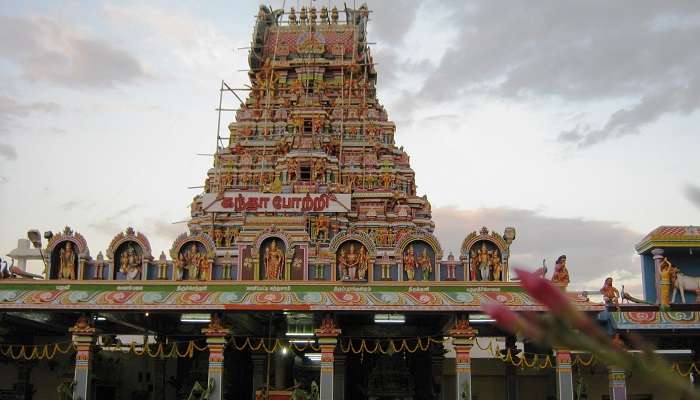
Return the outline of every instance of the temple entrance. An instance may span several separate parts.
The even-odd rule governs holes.
[[[412,354],[405,352],[390,354],[350,354],[346,355],[344,387],[344,399],[389,400],[431,400],[439,398],[441,388],[440,381],[435,379],[433,367],[433,358],[430,351],[419,351]]]

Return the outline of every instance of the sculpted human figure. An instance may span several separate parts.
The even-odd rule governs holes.
[[[351,243],[349,249],[348,253],[347,253],[345,258],[348,272],[348,278],[352,280],[357,279],[357,272],[359,261],[359,257],[355,250],[355,246],[354,243]]]
[[[493,273],[493,279],[497,281],[501,281],[502,279],[501,273],[502,275],[501,259],[499,255],[497,250],[493,250],[491,253],[491,266]]]
[[[358,267],[357,273],[359,280],[365,280],[366,275],[368,270],[369,262],[367,252],[365,246],[360,246],[359,254]]]
[[[175,278],[177,280],[183,280],[184,278],[184,268],[185,264],[184,257],[183,253],[180,253],[173,263],[174,264]]]
[[[264,259],[265,269],[266,278],[270,280],[279,280],[283,269],[284,261],[284,254],[281,249],[277,246],[277,242],[273,239],[268,246],[265,251],[265,255]]]
[[[120,272],[125,275],[127,280],[137,280],[141,278],[142,261],[142,257],[137,254],[135,250],[132,246],[128,246],[121,254],[120,261]]]
[[[186,252],[184,256],[184,268],[187,272],[187,280],[194,280],[198,279],[200,272],[200,255],[196,248],[196,244],[192,244]]]
[[[288,181],[292,181],[296,180],[299,166],[297,161],[295,160],[291,160],[288,164]]]
[[[428,281],[426,280],[430,280],[430,274],[432,271],[432,264],[428,255],[426,247],[424,248],[421,254],[418,258],[418,266],[421,270],[422,274],[422,279]]]
[[[313,180],[316,181],[320,181],[320,182],[324,181],[325,175],[325,170],[326,166],[325,164],[325,160],[321,158],[320,158],[315,161],[314,166],[314,175]]]
[[[600,293],[603,295],[603,299],[605,304],[612,305],[617,305],[619,301],[619,292],[613,285],[613,278],[609,277],[605,279],[604,286],[600,289]]]
[[[60,250],[59,255],[59,279],[67,279],[76,280],[75,267],[76,254],[73,250],[73,245],[71,242],[67,242],[64,248]]]
[[[482,242],[482,246],[478,253],[479,268],[481,275],[481,280],[492,280],[491,273],[489,254],[488,250],[486,246],[485,242]]]
[[[677,276],[678,269],[674,267],[668,259],[665,256],[659,266],[659,271],[660,279],[659,283],[660,293],[660,304],[663,306],[668,306],[671,301],[671,289],[674,285],[674,282]]]
[[[473,281],[481,280],[480,275],[478,268],[478,261],[477,252],[473,250],[470,253],[469,262],[469,266],[470,280]]]
[[[416,258],[415,260],[413,245],[410,245],[407,251],[404,255],[404,270],[406,271],[407,279],[411,281],[415,280]]]
[[[566,259],[567,261],[566,255],[561,255],[557,260],[555,264],[555,268],[550,282],[568,284],[570,281],[569,274],[568,270],[566,266]]]
[[[341,249],[339,253],[337,262],[338,262],[339,271],[341,276],[341,279],[344,280],[349,279],[347,262],[346,260],[345,249]]]
[[[296,25],[298,21],[297,20],[296,11],[294,7],[291,7],[290,10],[289,17],[288,15],[289,24],[292,25]]]

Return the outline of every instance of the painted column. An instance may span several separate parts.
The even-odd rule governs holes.
[[[478,331],[469,325],[467,317],[458,317],[453,328],[447,331],[452,338],[453,347],[455,351],[455,368],[456,400],[472,400],[471,366],[470,359],[470,354],[476,335]]]
[[[615,366],[608,367],[609,386],[610,400],[627,400],[626,389],[626,381],[625,374],[624,370]]]
[[[91,396],[90,383],[90,373],[92,358],[91,350],[95,342],[97,331],[94,327],[90,326],[88,318],[83,314],[69,331],[72,335],[72,340],[76,349],[74,379],[73,394],[73,398],[85,400],[89,400]]]
[[[661,299],[660,292],[660,265],[663,260],[664,256],[664,250],[660,248],[656,248],[650,251],[652,253],[655,266],[655,276],[656,298],[656,304],[660,304]]]
[[[437,386],[440,388],[438,400],[445,400],[445,392],[446,388],[444,382],[445,381],[443,373],[443,364],[444,356],[440,355],[435,355],[431,356],[432,368],[431,367],[433,382],[433,386]]]
[[[505,382],[506,400],[518,400],[518,386],[517,367],[508,362],[505,366]],[[515,358],[520,354],[520,350],[517,347],[517,340],[515,336],[507,336],[505,341],[506,347],[502,352],[502,356],[506,356],[507,352],[510,351],[511,357]]]
[[[557,363],[556,367],[557,383],[557,392],[559,400],[573,400],[573,387],[572,364],[571,354],[568,350],[558,349],[556,352],[556,359]]]
[[[334,351],[338,342],[337,338],[340,334],[341,330],[335,327],[335,323],[332,317],[329,315],[324,318],[320,328],[315,330],[315,332],[321,351],[320,382],[320,400],[333,400],[334,396]]]
[[[220,317],[216,314],[212,314],[210,323],[207,327],[202,329],[202,333],[206,336],[206,341],[209,352],[208,363],[208,382],[202,386],[208,387],[209,395],[206,399],[213,400],[221,400],[223,397],[223,386],[224,349],[227,341],[226,338],[230,333],[229,329],[223,327]]]
[[[274,356],[274,388],[278,390],[283,390],[287,387],[286,382],[287,358],[285,354],[281,351],[277,351]]]
[[[265,382],[265,369],[266,355],[262,354],[252,354],[251,356],[253,367],[253,389],[254,391],[263,389]]]
[[[346,360],[346,355],[342,354],[334,355],[334,377],[335,381],[334,388],[334,400],[344,400],[345,388],[345,380],[346,368],[345,364]]]

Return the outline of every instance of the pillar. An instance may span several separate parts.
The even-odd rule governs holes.
[[[625,374],[624,370],[615,366],[610,366],[608,370],[610,400],[627,400],[626,389],[626,383]]]
[[[471,370],[470,355],[474,340],[478,331],[469,325],[467,317],[461,317],[456,320],[453,328],[447,331],[452,338],[452,342],[455,353],[455,370],[456,400],[472,400],[472,394]]]
[[[660,279],[660,265],[663,260],[664,256],[664,250],[660,248],[656,248],[651,250],[655,266],[655,276],[656,298],[656,303],[660,305],[660,298],[661,300],[660,291],[660,285],[659,287]]]
[[[278,390],[283,390],[287,387],[286,383],[287,361],[286,355],[283,352],[279,351],[275,353],[274,362],[274,388]]]
[[[267,356],[264,354],[252,354],[251,356],[253,367],[253,390],[255,391],[263,388],[265,381],[264,379],[266,374],[265,371],[265,363]]]
[[[508,362],[505,366],[505,392],[507,400],[518,400],[518,386],[517,367]],[[517,347],[517,340],[515,336],[507,336],[505,341],[506,349],[501,353],[505,356],[509,349],[511,356],[515,359],[520,354],[520,350]]]
[[[320,400],[333,400],[334,396],[334,351],[337,344],[337,338],[340,334],[341,330],[336,328],[334,320],[331,316],[326,316],[323,320],[320,328],[315,330],[315,332],[321,351],[320,382]]]
[[[573,400],[573,394],[574,390],[573,387],[572,364],[571,353],[567,350],[560,349],[556,351],[556,360],[557,394],[559,400]]]
[[[208,362],[208,383],[201,385],[208,389],[209,393],[208,400],[221,400],[223,397],[223,377],[224,355],[224,349],[227,341],[226,337],[230,334],[230,330],[223,327],[220,317],[216,314],[212,314],[210,323],[207,327],[202,329],[202,332],[205,336],[209,353]]]
[[[346,355],[342,354],[334,355],[334,377],[335,381],[334,386],[334,400],[344,400],[345,388],[345,380],[346,368],[345,364],[346,360]]]
[[[87,317],[83,314],[69,331],[72,335],[72,341],[76,349],[73,394],[73,398],[87,400],[91,399],[90,380],[90,372],[92,360],[92,347],[95,342],[97,330],[91,326]]]
[[[443,372],[443,364],[444,356],[438,355],[433,355],[431,358],[432,366],[431,370],[432,372],[433,384],[433,388],[439,388],[439,391],[432,390],[438,394],[437,400],[445,400],[445,378]]]

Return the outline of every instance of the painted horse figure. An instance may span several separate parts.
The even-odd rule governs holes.
[[[671,303],[675,303],[676,293],[680,292],[682,302],[685,304],[686,303],[685,296],[685,291],[688,290],[692,291],[696,291],[700,290],[700,277],[688,276],[680,272],[675,272],[674,276],[672,276],[673,288],[673,292],[671,298]]]

